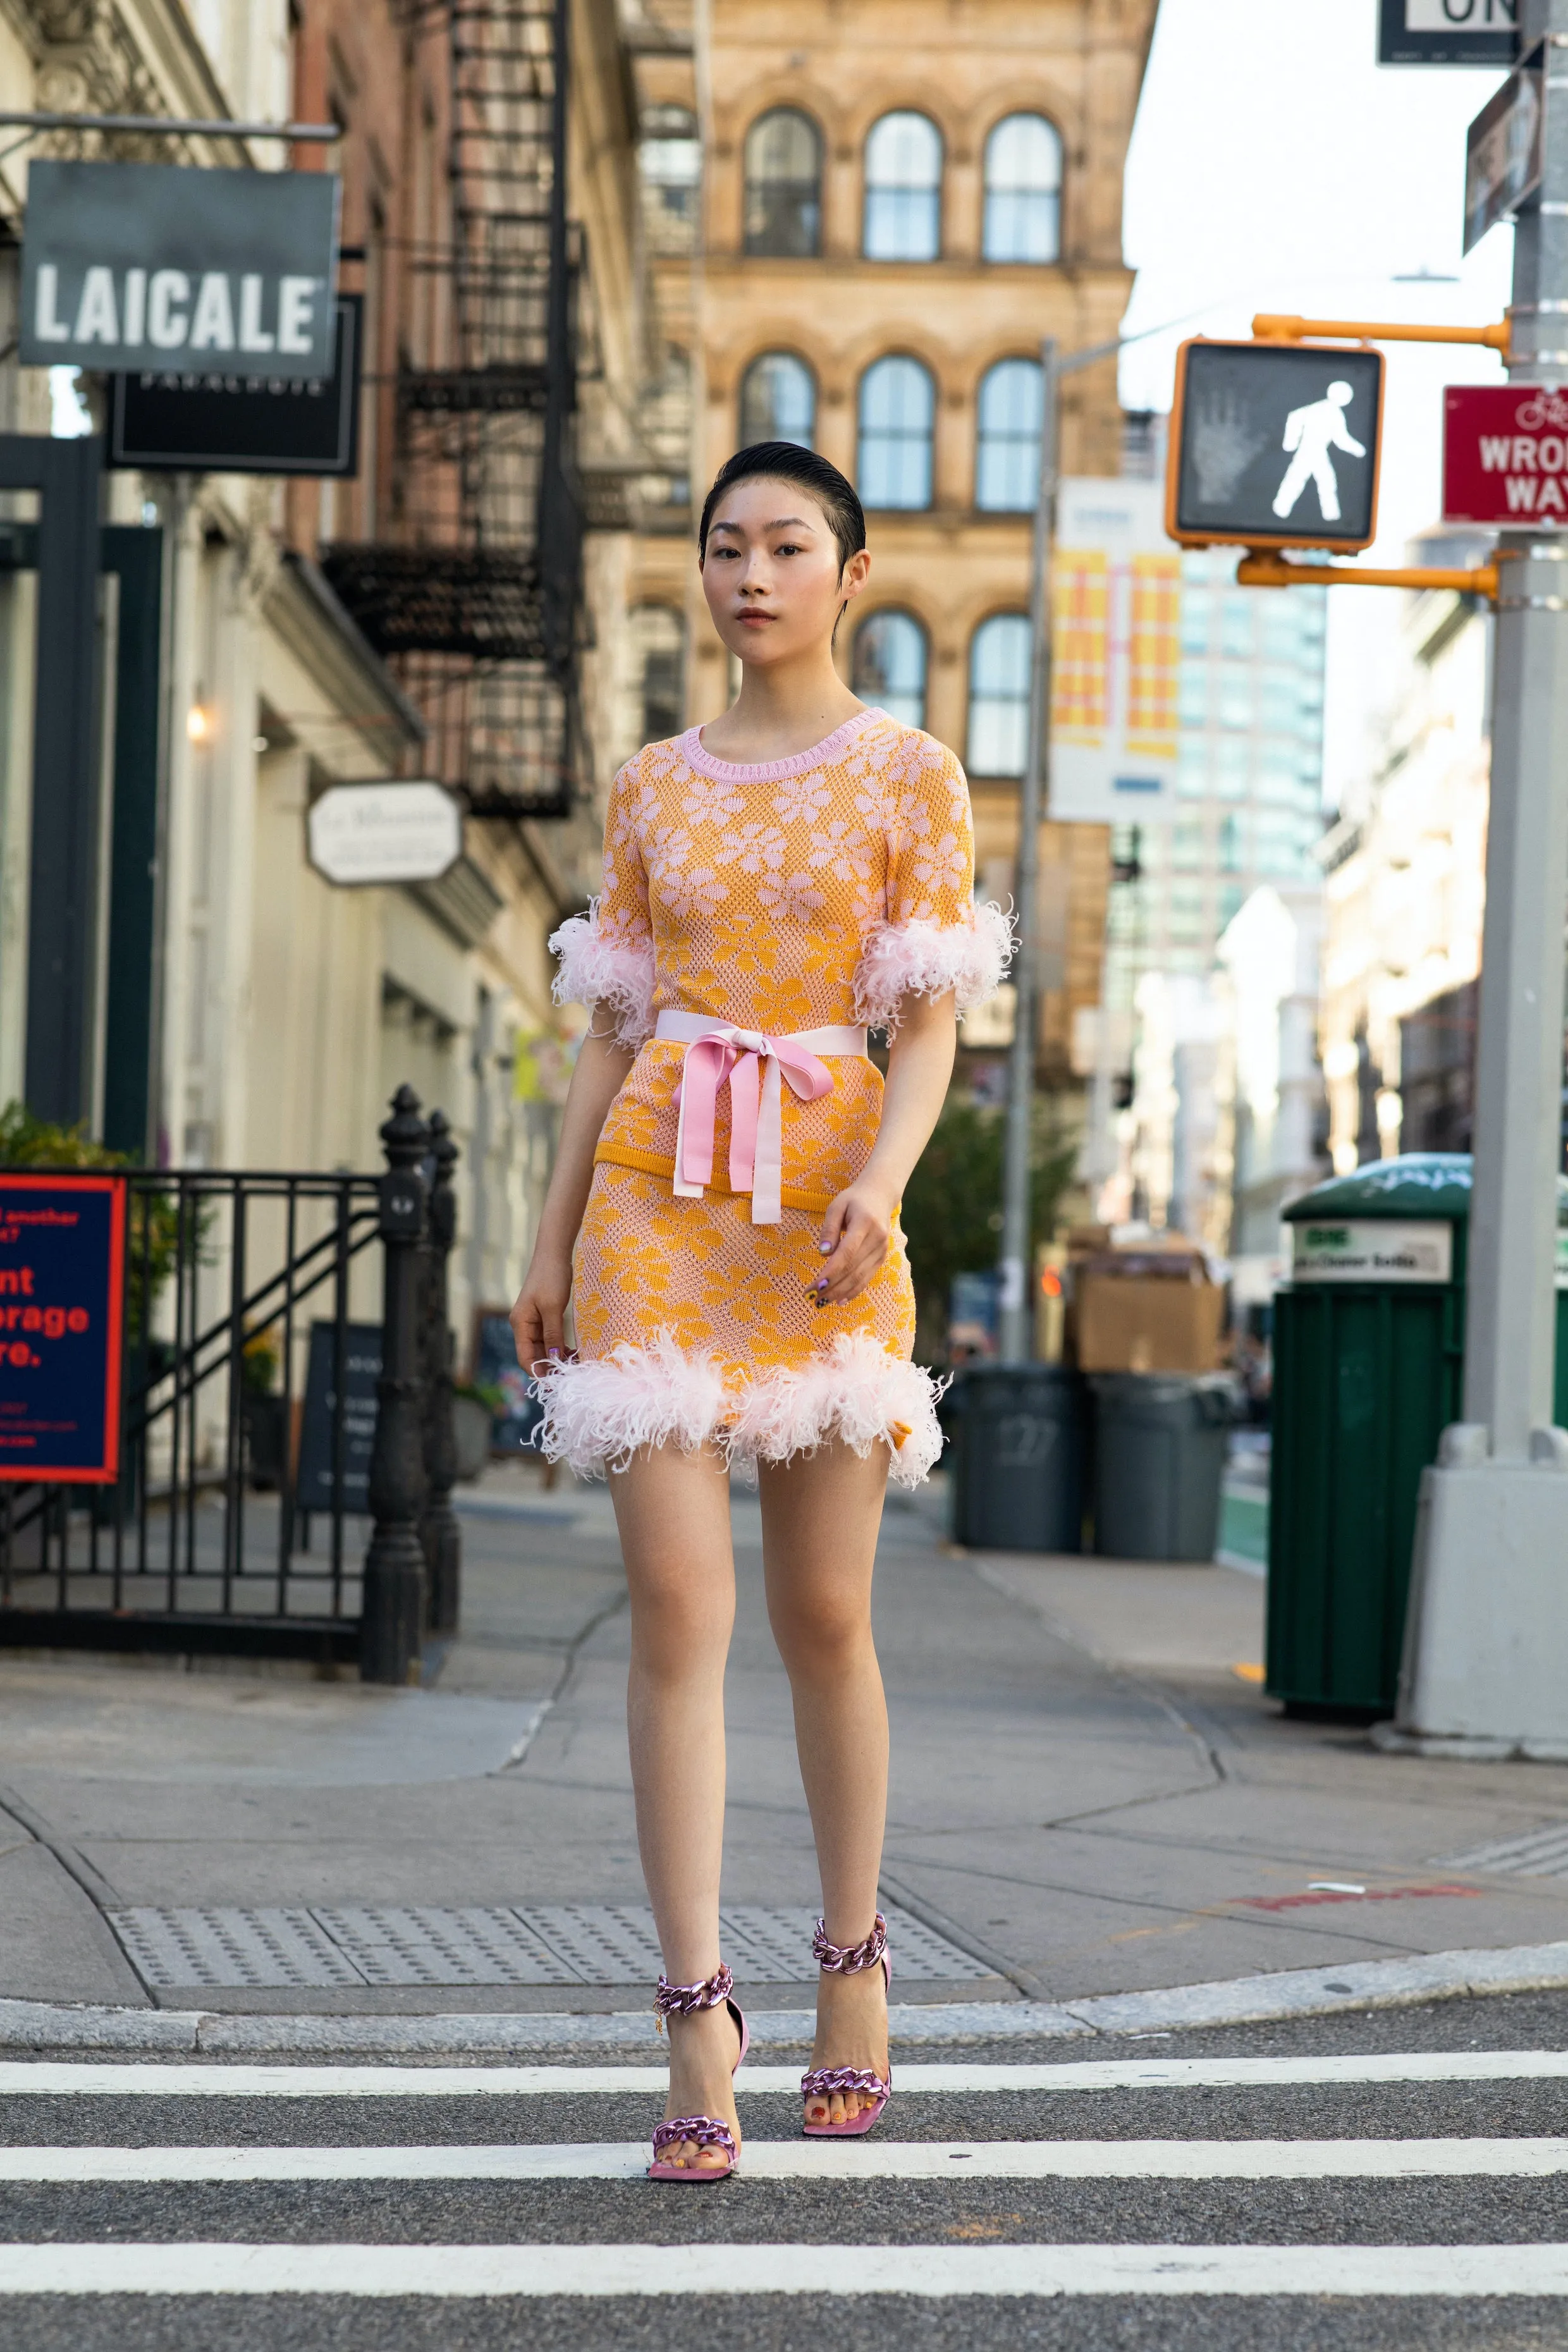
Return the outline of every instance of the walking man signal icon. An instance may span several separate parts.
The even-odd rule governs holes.
[[[1324,398],[1291,411],[1286,422],[1282,447],[1293,456],[1273,502],[1273,513],[1282,520],[1290,516],[1310,478],[1316,484],[1321,517],[1325,522],[1339,521],[1342,513],[1338,481],[1331,452],[1336,448],[1357,457],[1365,457],[1365,447],[1348,432],[1343,413],[1353,397],[1352,385],[1342,379],[1330,383]]]

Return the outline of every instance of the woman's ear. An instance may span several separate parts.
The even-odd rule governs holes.
[[[862,548],[852,556],[843,569],[840,584],[840,593],[846,603],[862,593],[868,583],[871,562],[869,551]]]

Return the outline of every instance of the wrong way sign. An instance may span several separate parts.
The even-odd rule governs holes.
[[[1568,528],[1568,391],[1510,384],[1451,386],[1445,393],[1443,518],[1447,521],[1550,529]]]
[[[1194,338],[1178,352],[1167,478],[1166,532],[1183,545],[1237,543],[1257,548],[1364,549],[1375,536],[1377,478],[1382,422],[1384,360],[1377,350],[1260,341],[1236,344]]]

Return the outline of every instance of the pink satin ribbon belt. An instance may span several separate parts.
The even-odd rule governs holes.
[[[752,1223],[781,1223],[783,1085],[805,1102],[832,1092],[835,1080],[821,1056],[866,1055],[866,1029],[838,1024],[776,1037],[698,1014],[667,1011],[658,1014],[656,1038],[685,1043],[673,1188],[679,1197],[700,1198],[712,1180],[717,1097],[727,1083],[731,1098],[730,1184],[734,1192],[751,1192]]]

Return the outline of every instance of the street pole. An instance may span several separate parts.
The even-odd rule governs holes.
[[[1049,611],[1050,563],[1059,461],[1058,345],[1048,336],[1041,343],[1042,404],[1039,474],[1033,534],[1030,604],[1031,670],[1025,771],[1021,786],[1016,886],[1018,937],[1011,974],[1015,993],[1015,1033],[1011,1050],[1000,1258],[999,1356],[1005,1362],[1026,1362],[1033,1352],[1030,1223],[1037,1003],[1038,842],[1049,712],[1051,634]]]
[[[1568,1433],[1552,1426],[1555,1310],[1553,1266],[1561,1142],[1568,844],[1568,548],[1546,534],[1504,531],[1500,544],[1489,828],[1468,1276],[1463,1421],[1443,1432],[1437,1465],[1423,1475],[1397,1718],[1379,1742],[1389,1748],[1482,1757],[1568,1752]],[[1522,0],[1521,49],[1548,37],[1542,183],[1516,222],[1510,378],[1555,387],[1568,381],[1568,0]]]

